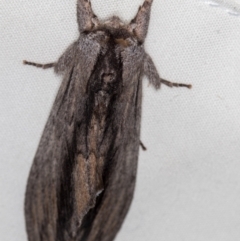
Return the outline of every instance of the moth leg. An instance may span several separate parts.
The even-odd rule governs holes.
[[[149,80],[150,84],[151,84],[157,89],[159,89],[161,84],[161,83],[166,85],[169,87],[184,87],[189,88],[193,87],[189,84],[177,83],[171,82],[161,78],[159,75],[157,70],[151,58],[147,53],[145,58],[144,65],[144,73],[147,77]]]
[[[51,68],[55,66],[55,63],[40,64],[40,63],[31,62],[24,60],[23,59],[23,64],[27,65],[31,65],[39,68],[46,69]]]
[[[140,139],[140,143],[139,143],[143,151],[146,151],[147,149],[143,143],[142,143]]]
[[[170,87],[183,87],[190,88],[193,86],[191,84],[187,84],[179,83],[171,82],[164,79],[161,79],[161,83],[162,83]]]

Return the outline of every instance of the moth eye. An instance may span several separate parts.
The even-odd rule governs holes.
[[[118,38],[114,39],[115,43],[121,46],[126,48],[127,47],[131,46],[131,42],[127,39],[121,38]]]

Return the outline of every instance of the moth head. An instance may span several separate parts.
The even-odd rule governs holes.
[[[103,26],[106,26],[107,28],[118,29],[123,28],[125,25],[123,21],[118,17],[116,16],[112,16],[112,17],[106,20],[103,24]]]
[[[90,0],[77,0],[77,16],[80,34],[82,32],[93,32],[100,31],[104,29],[108,30],[110,34],[116,35],[116,42],[124,46],[128,45],[126,41],[126,36],[131,36],[136,39],[139,43],[143,43],[146,37],[147,33],[150,15],[151,5],[153,0],[145,0],[141,7],[140,6],[138,11],[136,15],[129,24],[126,24],[118,18],[119,17],[114,16],[102,23],[93,12]]]

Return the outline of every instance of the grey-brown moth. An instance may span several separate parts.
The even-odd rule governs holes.
[[[121,226],[132,201],[135,183],[140,141],[140,129],[142,94],[142,79],[145,74],[151,84],[158,90],[161,83],[171,87],[191,87],[190,85],[174,83],[161,79],[151,58],[144,50],[144,42],[148,29],[152,0],[145,0],[132,21],[128,24],[123,23],[118,17],[114,16],[106,21],[99,20],[92,10],[90,0],[77,0],[77,19],[80,35],[78,39],[70,45],[57,62],[46,64],[40,64],[24,61],[25,64],[43,68],[54,68],[55,73],[62,75],[63,79],[41,138],[28,179],[25,202],[25,212],[28,241],[109,241],[113,240]]]

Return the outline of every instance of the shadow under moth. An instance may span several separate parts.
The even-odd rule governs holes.
[[[140,141],[140,129],[142,94],[142,79],[145,75],[156,89],[160,88],[161,83],[171,87],[192,87],[189,85],[169,82],[160,77],[151,58],[144,50],[144,42],[148,29],[152,0],[145,0],[132,21],[128,24],[123,23],[118,17],[114,16],[105,21],[100,21],[92,10],[90,0],[77,0],[77,19],[80,35],[78,39],[70,45],[57,62],[46,64],[41,64],[25,61],[23,63],[45,69],[54,68],[55,73],[62,75],[63,79],[41,138],[31,169],[27,185],[25,201],[25,213],[28,241],[112,241],[120,228],[127,213],[133,197],[138,159],[139,145],[144,147]]]

